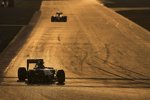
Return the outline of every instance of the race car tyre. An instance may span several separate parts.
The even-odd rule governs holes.
[[[21,81],[25,81],[26,77],[27,77],[27,73],[26,68],[22,67],[19,67],[18,72],[18,79]]]
[[[59,84],[63,84],[65,81],[65,74],[64,70],[58,70],[56,76],[57,76],[57,80]]]
[[[51,18],[51,22],[55,22],[55,18],[56,19],[53,15]]]
[[[63,19],[64,22],[67,22],[67,16],[64,16]]]

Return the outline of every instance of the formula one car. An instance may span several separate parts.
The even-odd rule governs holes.
[[[67,16],[62,16],[63,13],[59,11],[58,11],[55,13],[57,14],[51,17],[51,22],[67,22]]]
[[[27,59],[27,68],[23,67],[19,67],[18,72],[18,77],[19,81],[27,81],[27,83],[35,84],[36,83],[53,83],[58,82],[58,84],[63,84],[65,81],[65,74],[64,70],[57,70],[51,67],[46,67],[45,68],[43,59]],[[35,63],[35,67],[33,69],[29,69],[29,64],[33,63],[31,64]]]

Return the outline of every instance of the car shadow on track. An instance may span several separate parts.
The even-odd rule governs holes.
[[[55,87],[59,86],[66,87],[80,87],[97,88],[150,88],[150,79],[135,79],[129,80],[131,79],[115,78],[81,78],[83,77],[79,78],[75,78],[71,77],[66,78],[66,82],[63,84],[58,84],[57,82],[53,83],[44,83],[32,84],[28,84],[26,80],[26,82],[22,81],[18,81],[17,78],[18,77],[3,77],[3,79],[7,79],[7,80],[0,83],[0,86],[42,86],[46,87],[48,86]]]

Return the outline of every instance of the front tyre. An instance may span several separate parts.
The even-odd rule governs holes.
[[[56,19],[53,15],[51,18],[51,22],[55,22],[56,20]]]
[[[21,81],[25,81],[26,77],[27,77],[27,73],[26,68],[22,67],[21,66],[18,70],[18,79]]]
[[[63,84],[65,81],[65,74],[64,70],[58,70],[56,76],[57,76],[57,80],[59,84]]]

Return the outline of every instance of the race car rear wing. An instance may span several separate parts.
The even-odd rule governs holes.
[[[44,62],[44,60],[42,59],[27,59],[27,71],[29,68],[29,64],[31,63]]]

